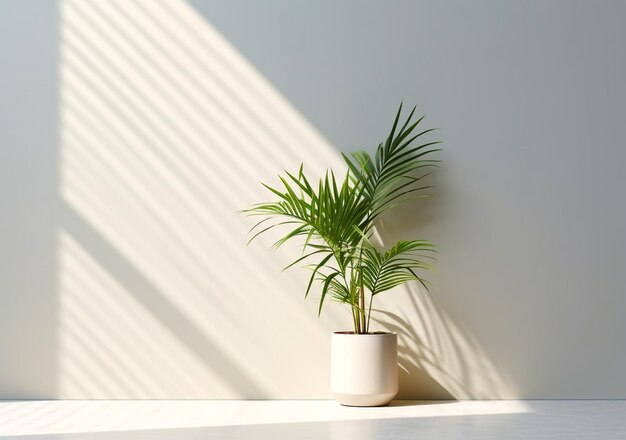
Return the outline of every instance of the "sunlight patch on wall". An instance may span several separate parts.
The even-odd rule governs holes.
[[[329,373],[307,370],[326,362],[329,330],[343,327],[349,316],[330,309],[318,321],[315,300],[302,301],[307,274],[301,271],[279,273],[294,254],[292,250],[276,253],[267,249],[267,239],[260,245],[244,246],[250,222],[236,212],[269,197],[258,180],[274,182],[276,170],[295,170],[304,161],[313,175],[321,175],[327,166],[342,167],[340,155],[282,98],[278,92],[184,1],[67,1],[62,2],[61,94],[61,195],[63,201],[59,253],[61,321],[60,396],[66,398],[108,397],[113,398],[216,398],[327,397]]]
[[[190,350],[186,350],[160,321],[145,310],[139,302],[118,282],[108,273],[69,235],[61,234],[59,246],[63,260],[59,262],[62,276],[59,281],[63,292],[60,305],[63,312],[60,324],[60,349],[63,353],[60,369],[63,373],[60,388],[63,392],[62,398],[167,398],[173,396],[184,396],[198,399],[210,391],[225,394],[233,391],[222,383],[219,376],[209,370]]]
[[[271,235],[246,248],[246,231],[252,223],[236,213],[254,203],[274,198],[258,182],[275,183],[279,169],[296,170],[303,161],[314,179],[330,167],[339,173],[346,168],[339,153],[203,18],[183,1],[65,1],[61,3],[60,97],[61,107],[61,220],[59,236],[59,296],[60,312],[59,398],[329,398],[329,333],[351,327],[350,309],[328,305],[318,320],[316,290],[306,302],[302,298],[309,274],[300,270],[279,272],[301,249],[269,250]],[[401,398],[474,398],[511,397],[513,393],[479,345],[426,296],[413,291],[413,285],[406,291],[389,292],[375,305],[390,311],[380,316],[381,329],[400,333]]]

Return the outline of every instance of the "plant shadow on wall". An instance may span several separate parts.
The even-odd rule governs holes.
[[[451,400],[456,399],[491,399],[506,398],[510,395],[503,391],[507,388],[499,370],[489,360],[478,344],[466,333],[450,322],[443,311],[420,289],[413,286],[405,288],[409,293],[411,308],[404,310],[403,315],[387,311],[380,311],[379,317],[375,319],[382,327],[399,334],[399,344],[400,390],[398,398],[405,399]],[[419,331],[424,322],[433,327],[433,331]]]
[[[505,399],[515,395],[500,369],[495,365],[477,340],[472,336],[472,332],[464,328],[450,316],[440,298],[442,293],[436,283],[428,291],[416,282],[399,287],[394,294],[403,296],[402,307],[393,307],[391,302],[387,303],[393,310],[379,310],[375,320],[381,327],[399,333],[400,390],[398,398],[415,399]],[[381,243],[393,242],[395,237],[428,229],[428,234],[433,234],[431,226],[440,224],[446,214],[439,201],[450,195],[446,192],[454,190],[444,184],[445,164],[443,170],[427,177],[425,183],[433,188],[429,197],[417,204],[402,206],[382,218],[379,227]],[[444,278],[446,267],[439,267],[439,274]],[[451,292],[451,296],[462,293]]]

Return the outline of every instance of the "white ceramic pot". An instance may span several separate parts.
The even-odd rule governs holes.
[[[338,402],[343,405],[350,406],[380,406],[388,404],[398,392],[398,376],[397,333],[356,334],[349,332],[334,332],[331,338],[331,390]]]

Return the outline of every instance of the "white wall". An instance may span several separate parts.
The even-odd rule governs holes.
[[[315,299],[302,301],[306,273],[280,271],[297,250],[268,251],[269,238],[246,248],[244,235],[250,222],[234,212],[267,197],[257,181],[271,181],[277,171],[304,163],[317,175],[328,165],[340,167],[339,152],[373,147],[385,136],[399,100],[418,105],[429,126],[441,127],[444,167],[435,179],[438,189],[432,200],[398,210],[384,222],[384,239],[419,236],[439,244],[439,269],[429,296],[412,286],[385,295],[379,327],[400,331],[402,351],[401,397],[415,398],[626,398],[626,356],[619,341],[626,331],[624,277],[619,265],[625,258],[623,186],[626,55],[623,50],[625,5],[618,2],[287,2],[216,2],[171,0],[167,2],[65,1],[57,9],[36,2],[2,3],[0,46],[7,68],[1,69],[2,244],[0,262],[0,398],[327,398],[329,332],[349,326],[348,312],[331,303],[318,320]]]

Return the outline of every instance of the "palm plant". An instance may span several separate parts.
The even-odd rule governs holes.
[[[318,312],[320,313],[327,297],[350,306],[355,334],[369,333],[372,302],[377,295],[409,281],[416,280],[426,287],[426,281],[417,274],[417,270],[433,268],[423,260],[428,259],[435,246],[423,240],[399,241],[387,251],[381,251],[370,241],[381,214],[412,198],[425,197],[424,191],[431,187],[422,184],[422,179],[432,172],[430,168],[437,166],[438,161],[426,159],[426,155],[440,150],[432,147],[439,141],[420,143],[414,142],[435,129],[427,129],[413,135],[424,116],[413,122],[415,107],[399,130],[398,124],[402,110],[402,103],[396,115],[392,128],[385,142],[378,145],[374,158],[364,151],[353,152],[350,157],[342,154],[349,169],[340,183],[331,169],[314,187],[307,178],[301,165],[297,173],[280,176],[281,185],[274,187],[262,184],[279,199],[273,202],[257,204],[243,212],[249,215],[265,217],[252,226],[250,241],[277,226],[288,225],[288,232],[273,244],[277,248],[296,237],[302,240],[303,254],[284,269],[303,263],[312,271],[305,293],[306,298],[316,280],[322,284]]]

